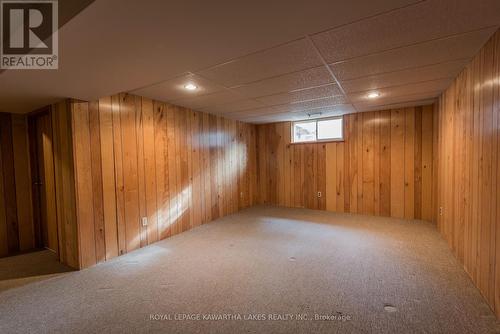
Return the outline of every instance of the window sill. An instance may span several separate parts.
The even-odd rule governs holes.
[[[326,140],[322,140],[303,142],[292,142],[289,144],[294,145],[313,144],[317,144],[334,143],[343,142],[346,140],[344,139],[330,139]]]

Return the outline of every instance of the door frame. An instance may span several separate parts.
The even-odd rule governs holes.
[[[32,189],[32,198],[33,220],[35,235],[35,247],[41,249],[45,248],[42,231],[42,197],[40,184],[41,178],[39,166],[43,158],[39,156],[39,148],[37,126],[37,122],[40,117],[48,117],[49,125],[49,131],[52,138],[52,154],[54,155],[54,145],[53,140],[54,136],[53,132],[52,111],[51,105],[32,112],[28,114],[27,118],[28,126],[28,141],[30,160],[31,181]],[[59,254],[60,240],[57,215],[57,208],[55,212],[56,226],[56,234],[57,236],[55,252],[59,260],[60,256]],[[53,167],[54,174],[53,176],[55,181],[55,164]],[[52,164],[56,163],[53,155],[52,160]],[[56,197],[54,193],[54,201],[56,201]]]

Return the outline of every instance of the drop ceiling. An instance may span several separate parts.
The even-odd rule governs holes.
[[[289,1],[166,1],[98,0],[93,2],[85,1],[86,7],[59,29],[60,69],[53,71],[5,71],[0,74],[0,110],[7,112],[28,112],[66,97],[89,100],[120,92],[128,92],[230,118],[255,123],[294,120],[403,106],[432,103],[465,66],[500,25],[500,0],[439,0],[417,1],[413,0]],[[196,84],[197,90],[188,92],[183,86],[188,82]],[[366,96],[374,90],[381,96],[371,100]]]

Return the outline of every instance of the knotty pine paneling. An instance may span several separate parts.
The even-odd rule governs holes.
[[[340,142],[291,144],[291,122],[257,125],[258,173],[259,203],[291,207],[297,207],[413,219],[433,220],[433,121],[434,105],[344,115],[345,140]]]
[[[500,198],[499,194],[500,182],[500,49],[500,32],[497,32],[487,43],[478,54],[440,98],[438,118],[436,124],[438,136],[435,140],[438,160],[437,171],[437,226],[456,256],[490,305],[500,318]]]
[[[256,182],[256,127],[251,125],[128,94],[118,94],[91,102],[71,101],[76,199],[76,214],[79,230],[80,267],[85,268],[190,229],[255,204],[257,195]],[[141,223],[141,217],[147,217],[148,224],[145,228]]]

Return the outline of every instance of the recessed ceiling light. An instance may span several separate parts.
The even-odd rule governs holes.
[[[390,304],[385,304],[384,306],[384,310],[387,312],[392,313],[397,311],[397,308],[394,306]]]
[[[372,99],[375,98],[379,97],[380,95],[380,93],[376,92],[370,92],[367,96],[367,97]]]
[[[189,83],[184,86],[184,87],[186,90],[193,91],[197,89],[198,88],[195,84],[191,83]]]

